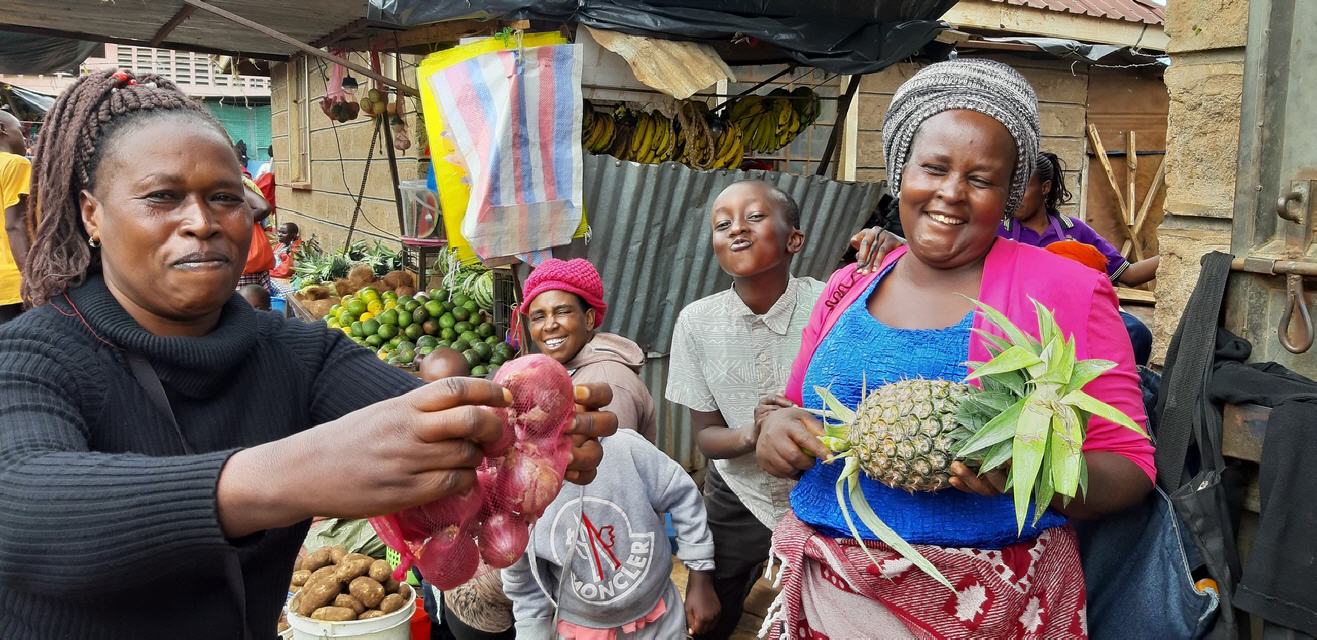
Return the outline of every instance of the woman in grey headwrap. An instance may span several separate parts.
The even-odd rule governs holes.
[[[800,479],[791,496],[792,512],[774,529],[773,556],[782,561],[783,592],[764,625],[770,636],[852,638],[1085,637],[1085,587],[1070,518],[1098,518],[1136,503],[1153,487],[1153,448],[1144,435],[1096,417],[1089,423],[1083,450],[1088,470],[1088,493],[1065,504],[1056,499],[1037,522],[1019,529],[1002,468],[976,473],[956,462],[942,490],[907,492],[860,475],[860,489],[877,516],[932,563],[954,588],[949,590],[885,545],[852,515],[869,550],[857,546],[835,490],[843,465],[822,463],[831,453],[817,440],[822,426],[804,408],[823,408],[815,388],[826,388],[848,407],[858,406],[863,390],[907,379],[962,381],[967,373],[964,362],[988,360],[985,344],[972,330],[987,328],[970,299],[980,300],[998,309],[1024,330],[1038,336],[1034,300],[1051,309],[1063,330],[1075,338],[1077,357],[1109,359],[1118,365],[1083,387],[1090,394],[1144,423],[1138,378],[1110,283],[1097,272],[1038,248],[998,239],[997,226],[1019,206],[1038,151],[1038,104],[1029,83],[1009,66],[985,60],[964,59],[930,65],[897,90],[884,123],[884,152],[909,246],[891,252],[871,273],[852,265],[833,275],[805,330],[784,398],[760,406],[757,455],[766,472]],[[917,475],[928,462],[918,433],[887,451],[884,443],[858,443],[887,453],[893,474]],[[936,412],[929,399],[911,397],[908,405]]]

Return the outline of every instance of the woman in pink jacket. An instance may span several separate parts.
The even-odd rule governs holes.
[[[827,388],[845,404],[857,406],[863,389],[911,378],[964,380],[967,361],[987,361],[986,347],[973,330],[989,328],[970,302],[976,298],[1000,310],[1023,330],[1039,336],[1032,298],[1052,309],[1060,326],[1075,339],[1078,358],[1102,358],[1119,364],[1086,386],[1085,391],[1145,424],[1132,353],[1109,282],[1100,274],[1049,252],[996,237],[998,225],[1019,206],[1038,151],[1038,107],[1032,87],[1011,67],[985,60],[962,59],[927,66],[898,89],[884,122],[884,145],[891,189],[897,195],[909,246],[891,252],[875,271],[860,274],[853,265],[835,273],[813,311],[785,396],[775,407],[761,406],[757,456],[768,473],[800,479],[791,496],[792,511],[774,531],[773,555],[783,562],[783,591],[765,626],[771,637],[996,638],[1086,637],[1084,581],[1070,518],[1098,518],[1133,505],[1151,489],[1154,475],[1153,448],[1145,436],[1096,417],[1090,422],[1084,447],[1088,471],[1088,493],[1064,506],[1056,499],[1038,522],[1019,531],[1002,469],[980,475],[956,462],[948,490],[908,493],[861,476],[861,490],[877,515],[938,568],[955,587],[950,591],[870,535],[863,536],[880,561],[876,564],[853,542],[834,490],[842,465],[821,463],[829,454],[819,441],[820,425],[804,408],[821,408],[814,387]]]

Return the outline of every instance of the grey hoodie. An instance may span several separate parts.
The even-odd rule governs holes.
[[[584,487],[568,483],[535,526],[527,555],[502,573],[504,593],[512,600],[518,640],[554,637],[554,606],[536,581],[537,577],[558,604],[557,614],[567,622],[597,628],[618,628],[647,614],[671,588],[671,551],[661,513],[671,513],[678,544],[677,557],[687,562],[713,559],[713,542],[700,492],[684,469],[635,432],[622,431],[601,441],[605,453],[594,482]],[[530,562],[532,556],[537,564],[533,574]]]
[[[646,360],[643,350],[634,342],[624,337],[609,333],[597,333],[566,366],[576,384],[595,382],[607,383],[613,391],[614,401],[603,409],[617,415],[619,427],[637,431],[652,443],[656,439],[656,418],[653,398],[638,374]]]

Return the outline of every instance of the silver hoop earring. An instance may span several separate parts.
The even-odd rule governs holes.
[[[88,245],[92,248],[99,248],[100,244],[97,238],[93,237],[88,237]]]

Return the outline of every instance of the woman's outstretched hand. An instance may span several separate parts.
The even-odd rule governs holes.
[[[585,485],[593,481],[603,456],[603,451],[599,439],[615,434],[618,428],[617,418],[613,413],[598,410],[612,403],[612,390],[606,383],[590,383],[575,386],[577,413],[574,425],[569,432],[573,442],[572,457],[567,468],[565,479],[576,484]]]
[[[817,459],[826,458],[830,453],[818,438],[823,432],[821,423],[809,412],[795,406],[784,398],[769,396],[761,400],[755,412],[757,428],[759,432],[756,454],[759,465],[770,475],[783,478],[797,478],[803,471],[812,467]]]
[[[358,518],[395,512],[465,490],[475,482],[475,470],[486,455],[482,447],[500,439],[505,424],[499,408],[511,405],[510,392],[490,381],[468,378],[448,378],[425,385],[399,397],[380,402],[285,438],[234,453],[222,470],[216,492],[221,527],[231,539],[266,529],[290,525],[314,516]]]

